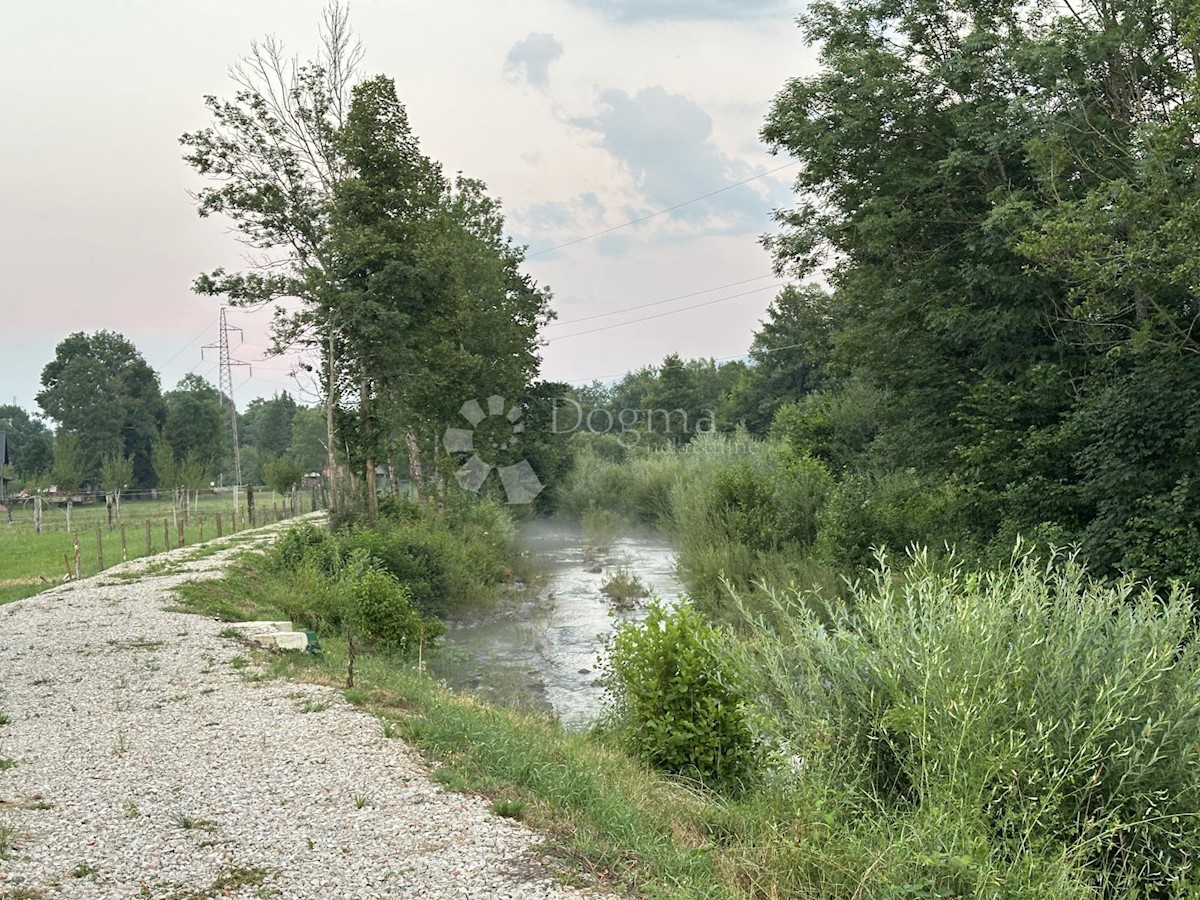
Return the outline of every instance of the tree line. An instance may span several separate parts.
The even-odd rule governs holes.
[[[113,332],[73,333],[58,344],[54,358],[43,370],[36,414],[15,405],[0,406],[0,431],[6,431],[15,486],[35,489],[55,485],[68,496],[85,487],[109,493],[135,489],[190,487],[234,483],[231,402],[203,377],[188,373],[173,389],[163,392],[158,375],[128,338]],[[270,398],[255,398],[236,417],[244,483],[278,484],[281,491],[299,483],[304,473],[320,472],[326,461],[324,411],[301,405],[285,390]]]

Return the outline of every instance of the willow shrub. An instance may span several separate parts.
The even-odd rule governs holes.
[[[740,670],[727,651],[727,639],[685,600],[669,609],[656,600],[650,606],[644,621],[622,623],[610,641],[605,680],[610,716],[639,757],[665,772],[696,778],[717,787],[737,786],[753,773],[756,756],[756,739],[749,720],[748,707]]]
[[[1074,557],[1055,556],[1047,564],[1021,554],[1002,570],[982,575],[917,554],[899,574],[881,557],[870,584],[855,586],[848,601],[824,604],[809,595],[775,595],[774,628],[761,630],[743,650],[772,724],[774,745],[792,759],[800,780],[833,785],[858,808],[838,813],[860,845],[865,829],[888,846],[876,853],[899,869],[852,875],[909,884],[919,891],[1005,895],[1005,884],[1056,866],[1037,866],[1033,857],[1072,866],[1073,883],[1107,896],[1183,896],[1200,877],[1200,664],[1194,599],[1182,588],[1163,593],[1129,580],[1114,584],[1092,581]]]

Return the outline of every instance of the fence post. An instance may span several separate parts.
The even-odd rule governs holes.
[[[104,567],[102,536],[102,530],[101,526],[96,526],[96,533],[97,555],[98,571],[103,571]]]
[[[67,553],[64,553],[64,565],[67,579],[70,580],[72,575],[70,561]]]
[[[204,520],[203,516],[198,516],[198,541],[202,543],[204,540]]]
[[[146,556],[149,556],[153,554],[152,546],[151,523],[149,519],[145,519]]]
[[[164,552],[171,550],[171,544],[169,526],[168,520],[164,516],[163,523],[164,547]]]
[[[177,533],[178,547],[181,548],[185,546],[185,521],[181,519],[177,523]]]
[[[255,527],[255,507],[253,486],[247,485],[246,496],[247,518],[251,528]]]
[[[128,561],[128,550],[126,532],[126,527],[124,521],[119,525],[122,553],[122,562]]]
[[[219,538],[223,537],[222,515],[219,511],[216,515],[216,537]]]
[[[77,580],[81,578],[81,557],[79,541],[77,532],[72,532],[72,543],[74,554],[74,578]]]

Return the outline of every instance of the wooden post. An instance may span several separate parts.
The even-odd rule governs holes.
[[[42,496],[39,494],[34,496],[34,515],[35,533],[42,534]]]
[[[96,526],[96,533],[97,557],[98,567],[98,571],[102,571],[104,568],[103,549],[102,538],[102,530],[101,526]]]
[[[152,545],[151,524],[150,520],[146,518],[145,523],[146,556],[150,556],[153,552]]]
[[[163,525],[163,531],[164,539],[163,544],[164,548],[164,552],[171,550],[171,544],[168,520],[164,516]]]
[[[124,521],[119,525],[122,553],[122,562],[128,561],[128,550],[126,532],[126,527]]]
[[[72,575],[70,562],[68,554],[64,552],[64,565],[67,579],[70,580]]]
[[[204,520],[203,516],[198,516],[198,541],[202,543],[204,540]]]
[[[219,511],[216,515],[216,537],[219,538],[223,537],[222,515]]]
[[[253,487],[248,485],[246,493],[247,520],[251,528],[255,527],[255,508]]]
[[[81,578],[81,557],[79,541],[77,532],[72,532],[72,543],[74,554],[74,578],[77,579]]]
[[[177,538],[178,542],[177,546],[181,548],[185,546],[185,520],[180,519],[177,524]]]

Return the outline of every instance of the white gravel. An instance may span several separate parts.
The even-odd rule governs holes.
[[[218,636],[225,626],[211,619],[163,611],[175,599],[169,587],[219,568],[231,551],[184,564],[188,574],[146,575],[126,584],[113,577],[191,553],[188,549],[126,565],[0,608],[0,711],[11,720],[0,728],[0,758],[16,762],[0,771],[0,842],[6,826],[17,829],[8,857],[0,860],[0,896],[95,898],[279,897],[284,898],[559,898],[586,894],[562,885],[535,852],[541,837],[518,823],[489,814],[486,801],[445,791],[429,778],[429,767],[401,741],[384,737],[379,720],[350,706],[335,689],[277,681],[249,682],[230,660],[247,652],[238,642]]]

